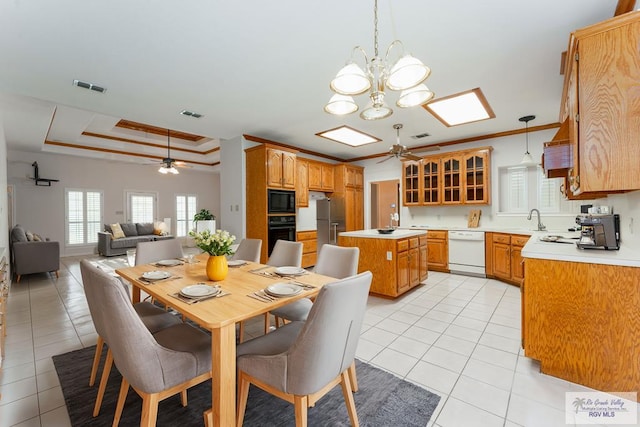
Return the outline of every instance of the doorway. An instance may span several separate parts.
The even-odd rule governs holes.
[[[400,185],[399,180],[389,180],[387,181],[379,181],[370,183],[371,196],[370,217],[371,224],[370,225],[372,229],[384,228],[388,227],[391,223],[390,219],[392,214],[399,213],[400,189]],[[400,220],[392,224],[400,226]]]

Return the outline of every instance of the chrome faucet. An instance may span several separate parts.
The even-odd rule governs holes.
[[[529,212],[527,219],[530,220],[532,219],[532,213],[535,211],[537,215],[538,223],[538,231],[542,231],[546,230],[546,226],[545,225],[541,223],[540,214],[539,210],[534,208]]]

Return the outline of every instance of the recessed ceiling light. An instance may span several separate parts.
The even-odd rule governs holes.
[[[203,117],[203,115],[199,113],[194,112],[187,110],[183,110],[179,113],[186,116],[194,117],[195,118],[199,118]]]
[[[316,134],[318,136],[352,146],[360,146],[381,141],[382,140],[349,127],[347,125],[321,132]]]
[[[73,81],[73,85],[83,88],[87,89],[101,93],[104,93],[106,90],[106,88],[89,83],[81,81],[80,81],[76,79],[76,80]]]
[[[422,106],[446,126],[449,127],[488,119],[495,118],[495,114],[489,105],[480,88],[475,89],[441,98]]]

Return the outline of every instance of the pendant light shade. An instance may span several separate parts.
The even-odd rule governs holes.
[[[408,54],[400,58],[391,69],[388,77],[386,81],[386,85],[389,89],[399,91],[414,87],[422,83],[429,76],[431,72],[430,68],[426,66],[418,59]]]
[[[351,62],[340,70],[330,84],[331,89],[338,94],[345,95],[358,95],[367,91],[371,86],[371,82],[362,69],[355,63]]]
[[[398,100],[395,104],[399,107],[404,108],[412,107],[424,104],[430,100],[434,97],[434,93],[429,90],[427,86],[423,84],[419,84],[419,85],[409,89],[402,91]]]
[[[335,94],[325,106],[324,110],[328,113],[336,115],[344,115],[352,113],[358,110],[358,105],[354,101],[352,97],[338,94]]]
[[[534,115],[522,116],[518,121],[525,122],[525,129],[526,149],[525,153],[522,160],[521,159],[520,165],[525,166],[536,166],[537,164],[531,155],[528,150],[528,122],[536,118]]]

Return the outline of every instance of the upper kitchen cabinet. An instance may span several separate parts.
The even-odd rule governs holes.
[[[309,176],[310,164],[308,160],[300,158],[296,158],[296,207],[309,207]]]
[[[267,174],[267,186],[270,188],[295,189],[296,165],[296,156],[295,152],[284,151],[284,150],[266,147]]]
[[[309,190],[325,192],[334,192],[334,166],[331,164],[310,160],[308,160],[309,166]]]
[[[364,230],[364,167],[342,164],[334,166],[334,183],[335,187],[332,195],[332,199],[343,199],[345,207],[345,231]]]
[[[572,151],[573,164],[568,173],[569,192],[575,195],[584,193],[626,191],[640,189],[640,146],[637,142],[640,135],[640,92],[638,84],[640,78],[640,12],[631,12],[576,31],[570,36],[560,117],[561,122],[568,121],[569,140]]]
[[[403,205],[408,206],[447,205],[460,204],[490,204],[490,157],[491,147],[483,147],[478,149],[453,152],[435,156],[427,156],[418,161],[403,161]]]

